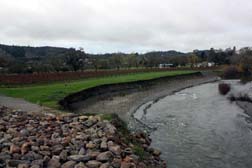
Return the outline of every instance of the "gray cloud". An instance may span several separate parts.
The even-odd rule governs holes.
[[[190,51],[197,48],[208,48],[212,47],[219,48],[231,47],[235,45],[239,47],[251,45],[252,37],[252,33],[251,29],[252,23],[252,3],[248,0],[235,0],[231,1],[227,0],[165,0],[108,0],[104,1],[98,0],[29,0],[0,0],[0,35],[1,43],[24,45],[48,45],[70,47],[76,47],[83,46],[87,52],[93,52],[97,53],[106,52],[115,52],[119,51],[130,52],[136,51],[141,52],[153,50],[166,50],[173,49],[185,51]]]

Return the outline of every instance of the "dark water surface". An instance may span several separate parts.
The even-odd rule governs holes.
[[[252,136],[251,125],[246,120],[247,117],[243,112],[235,103],[230,103],[226,97],[218,95],[218,83],[209,83],[183,90],[173,95],[165,97],[157,102],[150,102],[144,105],[137,110],[134,116],[149,126],[157,129],[151,133],[152,142],[152,146],[161,150],[163,159],[166,160],[169,168],[252,168]]]

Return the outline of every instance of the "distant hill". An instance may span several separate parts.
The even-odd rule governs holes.
[[[19,59],[26,58],[26,59],[33,58],[37,58],[56,57],[63,55],[70,50],[70,48],[54,47],[47,46],[41,47],[40,47],[20,46],[0,44],[0,57],[10,57],[15,59]],[[172,50],[168,51],[155,51],[149,52],[142,54],[138,54],[140,55],[149,57],[149,56],[153,57],[154,56],[161,57],[180,56],[185,56],[188,54]],[[109,53],[105,54],[87,54],[91,57],[94,56],[94,57],[98,56],[103,57],[110,57],[116,55],[126,56],[128,54],[122,53]]]
[[[19,58],[35,58],[42,57],[57,56],[63,54],[69,50],[70,49],[65,48],[53,47],[44,46],[46,47],[38,47],[20,46],[12,46],[0,44],[0,56],[5,56],[14,58],[18,59]]]
[[[185,56],[188,54],[181,52],[180,52],[173,50],[169,50],[171,51],[156,51],[148,52],[142,55],[149,56],[158,56],[163,57],[178,56]]]
[[[134,67],[158,67],[159,64],[164,63],[170,63],[176,65],[185,65],[187,58],[185,57],[189,54],[172,50],[168,51],[155,51],[144,53],[122,53],[120,52],[116,53],[94,54],[88,54],[83,51],[72,48],[52,47],[48,46],[40,47],[20,46],[0,44],[0,73],[23,73],[44,72],[67,71],[73,71],[89,69],[116,69]]]

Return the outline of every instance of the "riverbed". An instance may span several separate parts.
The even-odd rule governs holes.
[[[138,108],[134,115],[135,118],[152,129],[150,136],[152,140],[152,146],[161,150],[162,152],[162,158],[167,161],[167,165],[171,168],[239,168],[247,168],[252,167],[252,139],[251,124],[247,120],[248,117],[236,103],[232,103],[224,96],[219,95],[218,90],[218,82],[213,83],[209,83],[196,86],[179,91],[174,94],[155,101],[150,101]]]

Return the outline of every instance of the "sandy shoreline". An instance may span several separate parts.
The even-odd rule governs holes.
[[[143,104],[150,101],[158,99],[171,94],[175,92],[186,88],[205,83],[212,82],[219,79],[215,75],[194,75],[183,77],[178,77],[170,79],[167,81],[157,83],[151,87],[138,91],[126,93],[124,92],[120,95],[110,96],[106,98],[102,98],[100,99],[96,97],[83,101],[73,104],[74,109],[73,112],[78,113],[115,113],[123,120],[128,123],[132,117],[132,114]]]

